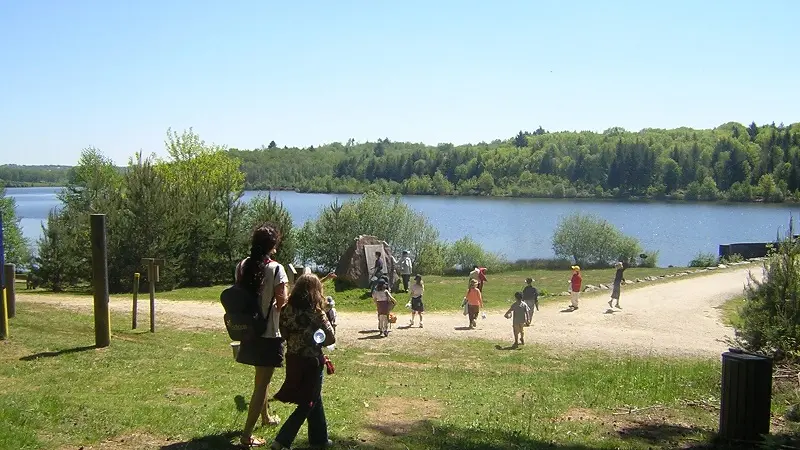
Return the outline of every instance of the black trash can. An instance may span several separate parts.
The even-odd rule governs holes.
[[[719,435],[724,440],[754,441],[769,433],[770,427],[770,417],[772,378],[773,363],[771,358],[762,355],[752,354],[733,349],[722,354],[722,367],[721,400]]]

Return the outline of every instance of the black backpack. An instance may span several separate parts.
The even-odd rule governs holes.
[[[255,296],[240,285],[234,285],[222,291],[220,298],[225,310],[224,321],[229,336],[232,340],[242,342],[255,339],[266,331],[267,322],[258,308],[258,296]]]
[[[266,330],[268,321],[272,308],[270,308],[266,318],[262,315],[260,305],[260,295],[254,295],[241,285],[237,283],[223,290],[219,298],[225,311],[224,322],[230,338],[235,341],[243,342],[253,340],[263,335]],[[275,274],[277,278],[277,268]]]

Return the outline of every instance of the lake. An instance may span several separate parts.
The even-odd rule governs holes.
[[[512,260],[527,258],[548,258],[553,256],[551,241],[553,231],[560,217],[576,212],[594,213],[614,224],[624,232],[639,239],[646,250],[659,250],[659,265],[686,265],[700,250],[717,254],[719,244],[738,242],[764,242],[774,240],[779,227],[785,231],[790,214],[800,211],[793,205],[626,202],[580,200],[558,200],[464,197],[407,196],[402,199],[413,209],[426,216],[437,229],[444,240],[451,242],[468,235],[489,250],[500,253]],[[60,188],[6,188],[7,195],[15,199],[24,234],[34,243],[41,234],[41,222],[46,219],[49,210],[60,205],[56,195]],[[297,226],[318,216],[319,210],[335,200],[343,201],[355,196],[340,194],[306,194],[289,191],[275,191],[271,194],[285,204]],[[265,192],[248,191],[244,197],[245,201]]]

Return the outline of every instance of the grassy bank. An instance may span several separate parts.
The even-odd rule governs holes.
[[[387,354],[370,352],[368,348],[340,348],[332,353],[338,372],[325,380],[326,409],[332,438],[347,448],[415,449],[562,448],[566,449],[613,448],[676,448],[681,441],[706,442],[716,425],[720,369],[718,361],[612,357],[590,352],[562,356],[532,345],[512,352],[495,347],[494,342],[452,340],[427,343],[412,354],[403,349]],[[0,343],[0,379],[7,388],[0,393],[0,449],[62,449],[88,445],[119,450],[147,448],[171,449],[230,449],[242,422],[252,380],[251,370],[232,361],[227,337],[221,332],[190,332],[161,328],[156,335],[115,328],[111,348],[94,350],[91,316],[23,302],[12,322],[12,340]],[[775,413],[781,413],[789,392],[778,392],[773,402]],[[273,438],[275,429],[257,429],[257,436]],[[291,408],[278,403],[275,410],[285,419]],[[284,371],[277,371],[278,384]],[[297,444],[304,444],[304,431]],[[121,317],[111,323],[124,323]]]
[[[547,269],[505,272],[497,274],[488,273],[489,280],[484,287],[484,298],[487,308],[498,309],[506,307],[513,298],[514,292],[523,290],[525,278],[532,277],[537,281],[533,284],[542,292],[549,294],[542,301],[564,300],[556,295],[569,289],[568,282],[571,275],[570,271],[548,270]],[[425,284],[425,308],[430,311],[445,311],[458,309],[466,292],[467,276],[426,276],[424,280]],[[372,311],[374,307],[370,301],[365,289],[349,289],[337,292],[332,281],[326,284],[326,293],[333,296],[336,300],[337,308],[343,311]],[[171,300],[218,301],[220,293],[226,286],[213,286],[200,288],[185,288],[157,293],[157,299]],[[626,270],[625,275],[628,280],[642,279],[652,276],[672,275],[688,270],[684,268],[633,268]],[[614,277],[615,269],[593,269],[583,271],[583,285],[610,284]],[[408,293],[395,295],[404,304],[408,299]],[[91,295],[85,292],[70,292],[69,295]],[[651,283],[624,286],[624,290]],[[146,296],[146,287],[142,286],[142,296]],[[119,297],[131,296],[123,294]]]

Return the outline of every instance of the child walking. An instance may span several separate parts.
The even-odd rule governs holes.
[[[524,345],[524,327],[530,323],[531,308],[523,301],[523,296],[521,292],[515,292],[515,301],[505,314],[506,319],[512,318],[512,323],[514,338],[514,346]]]
[[[476,320],[480,312],[480,310],[483,306],[482,296],[481,292],[478,288],[478,280],[472,279],[470,281],[470,286],[465,296],[468,310],[469,322],[469,328],[471,329],[475,328],[477,324]]]
[[[624,264],[619,260],[615,265],[616,270],[615,277],[612,284],[612,289],[611,298],[608,303],[610,309],[612,306],[612,302],[616,300],[615,308],[621,309],[619,302],[620,293],[621,289],[621,284],[625,281],[624,276]]]
[[[534,307],[537,312],[539,310],[538,299],[539,294],[537,289],[531,285],[535,281],[530,277],[525,280],[526,284],[522,292],[523,301],[525,302],[530,310],[531,319],[534,312]],[[530,326],[530,319],[526,325],[526,326]]]
[[[423,329],[423,317],[424,307],[423,302],[424,286],[421,275],[417,274],[414,279],[414,283],[410,286],[411,306],[412,315],[409,326],[413,326],[415,314],[419,314],[419,327]]]
[[[384,280],[380,280],[377,284],[376,289],[372,294],[373,300],[375,301],[378,317],[378,324],[379,332],[383,337],[388,337],[389,318],[388,316],[392,308],[396,303],[396,301],[389,291]]]
[[[573,274],[570,281],[571,293],[571,303],[570,307],[573,311],[578,309],[579,296],[581,288],[582,281],[581,272],[581,268],[576,265],[572,266]]]
[[[327,296],[325,306],[325,313],[334,331],[334,335],[337,325],[337,313],[335,307],[335,301],[332,296]]]

